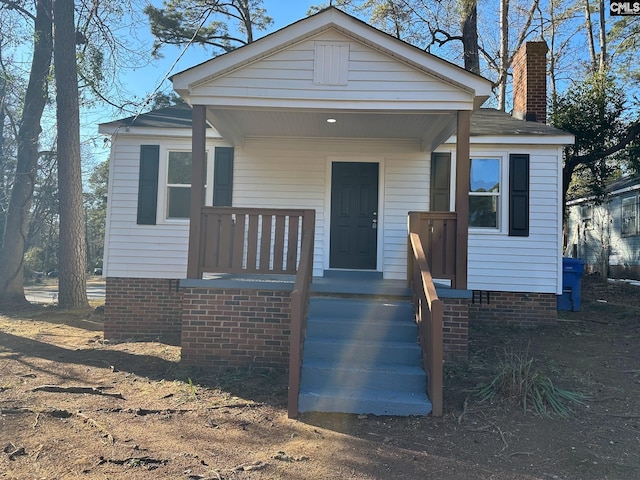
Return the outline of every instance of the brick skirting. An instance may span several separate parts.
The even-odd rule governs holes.
[[[486,325],[505,326],[532,327],[557,323],[557,298],[555,294],[537,293],[498,292],[474,291],[472,300],[469,305],[469,320],[471,324],[478,323]]]
[[[105,316],[104,325],[104,338],[110,340],[156,340],[175,345],[179,345],[182,322],[182,293],[178,287],[179,280],[160,279],[107,277],[106,282]]]
[[[446,363],[458,363],[468,360],[468,349],[469,299],[465,298],[442,298],[443,306],[443,358]]]
[[[238,367],[267,368],[283,369],[288,368],[290,342],[290,330],[291,292],[285,291],[204,288],[200,287],[184,287],[183,291],[182,362],[188,365],[195,365],[222,369]]]

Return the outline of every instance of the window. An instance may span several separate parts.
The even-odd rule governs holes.
[[[586,204],[581,206],[581,215],[582,223],[584,227],[584,230],[589,230],[592,228],[593,204]]]
[[[189,218],[190,214],[191,161],[191,152],[186,152],[168,151],[167,176],[167,198],[166,203],[167,209],[166,218],[171,219],[178,219]]]
[[[469,203],[469,227],[492,228],[496,229],[500,227],[499,219],[500,214],[501,190],[500,186],[501,172],[501,161],[497,158],[483,158],[479,159],[471,159]]]
[[[638,234],[637,207],[638,206],[637,197],[622,198],[622,214],[621,231],[622,235],[634,235]]]

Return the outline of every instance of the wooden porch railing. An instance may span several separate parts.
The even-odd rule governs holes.
[[[423,366],[428,378],[428,394],[432,403],[432,416],[442,416],[443,409],[443,302],[438,298],[429,268],[421,239],[418,233],[412,232],[409,235],[409,248],[411,260],[408,266],[410,284],[413,294],[413,300],[419,332],[420,343],[422,350]]]
[[[315,221],[315,210],[237,208],[233,207],[203,207],[201,211],[201,224],[199,245],[195,253],[190,251],[190,255],[197,255],[197,278],[202,278],[203,273],[264,274],[282,274],[295,275],[295,282],[291,297],[291,311],[289,375],[288,414],[291,418],[298,416],[298,399],[310,288],[313,272]]]
[[[288,398],[288,418],[294,418],[298,416],[298,400],[301,377],[301,371],[308,310],[310,287],[313,269],[314,231],[304,233],[302,240],[300,262],[295,283],[291,296],[291,318],[290,341]],[[310,211],[308,221],[315,226],[315,211]]]
[[[438,279],[447,279],[451,281],[451,288],[458,288],[462,286],[457,284],[457,262],[462,259],[457,258],[456,249],[457,225],[457,212],[409,212],[409,232],[418,234],[424,247],[427,262],[432,276]],[[410,254],[408,261],[412,262]]]
[[[201,222],[199,248],[189,255],[197,255],[198,274],[196,278],[202,278],[203,273],[270,274],[296,274],[298,270],[299,255],[304,237],[309,233],[313,235],[315,227],[315,212],[311,210],[267,209],[224,207],[203,207],[201,211]]]

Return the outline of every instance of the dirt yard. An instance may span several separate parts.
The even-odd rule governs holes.
[[[446,370],[444,418],[404,418],[313,414],[294,420],[286,419],[286,377],[280,374],[247,371],[216,375],[179,365],[180,348],[157,343],[104,343],[99,313],[62,312],[50,307],[0,318],[0,478],[22,479],[358,479],[640,479],[640,288],[624,284],[607,285],[589,280],[583,286],[583,310],[577,313],[563,313],[556,327],[528,330],[473,328],[471,334],[470,364]],[[492,378],[500,357],[526,353],[561,387],[590,395],[587,405],[574,405],[574,415],[568,419],[535,415],[507,401],[479,403],[474,388]]]

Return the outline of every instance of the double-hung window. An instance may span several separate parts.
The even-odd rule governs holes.
[[[179,151],[168,151],[167,172],[166,209],[166,219],[188,219],[190,214],[191,167],[191,152]]]
[[[638,234],[638,223],[637,214],[638,206],[637,197],[622,198],[622,216],[621,233],[626,236]]]
[[[582,223],[585,231],[587,230],[591,230],[593,226],[593,204],[585,204],[580,207]]]
[[[473,227],[497,229],[500,229],[501,201],[501,160],[498,158],[472,158],[470,170],[469,213],[469,227]]]

